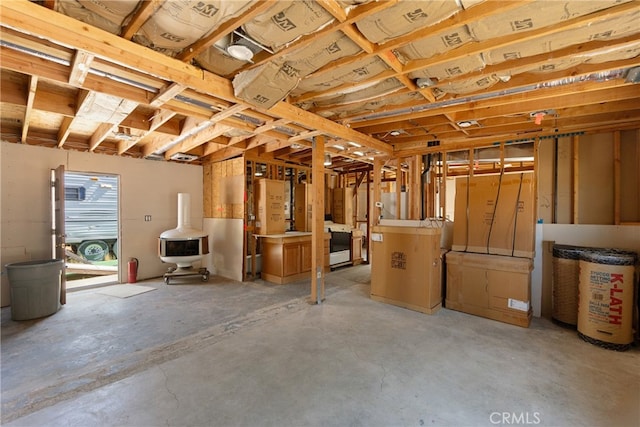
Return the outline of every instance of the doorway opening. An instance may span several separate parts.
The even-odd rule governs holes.
[[[118,282],[119,224],[119,180],[117,176],[76,172],[64,172],[65,248],[67,289],[105,285]]]

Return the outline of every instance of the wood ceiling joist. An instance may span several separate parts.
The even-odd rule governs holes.
[[[202,93],[211,94],[231,102],[245,104],[236,98],[230,81],[182,62],[146,48],[75,20],[24,0],[0,3],[0,12],[3,17],[3,25],[19,28],[44,37],[55,35],[56,41],[66,45],[75,46],[97,56],[151,75],[160,76],[167,80],[182,84]],[[329,134],[338,136],[386,153],[392,153],[389,145],[356,131],[283,102],[280,102],[268,111],[275,116],[296,122],[306,127],[322,130]]]
[[[450,51],[431,58],[411,61],[404,66],[404,73],[406,74],[468,56],[478,55],[491,50],[507,46],[512,44],[521,43],[537,38],[555,34],[562,31],[584,27],[595,21],[617,17],[640,10],[640,6],[637,1],[632,1],[600,11],[570,19],[560,23],[528,31],[524,33],[517,33],[495,38],[489,40],[467,44]],[[492,4],[495,2],[487,2]]]
[[[205,143],[218,137],[231,130],[231,128],[220,123],[216,123],[195,134],[188,137],[183,141],[170,148],[164,153],[165,159],[170,159],[172,155],[179,153],[185,153]]]
[[[316,77],[330,72],[337,67],[345,66],[355,62],[375,56],[378,56],[387,62],[391,58],[387,55],[393,55],[392,50],[414,41],[436,35],[453,27],[458,27],[468,23],[475,22],[483,18],[508,11],[526,4],[533,0],[523,0],[525,1],[493,2],[485,2],[475,6],[469,10],[463,10],[440,22],[440,23],[417,30],[405,35],[386,42],[370,52],[366,52],[352,57],[345,58],[334,63],[326,66],[312,73],[309,77]],[[397,75],[409,74],[396,58],[393,63],[392,67]],[[324,91],[318,95],[325,95]]]
[[[68,81],[70,85],[78,87],[82,86],[90,70],[91,65],[95,57],[95,56],[81,50],[77,50],[74,56],[73,60],[71,64],[71,71]]]
[[[24,115],[22,128],[21,141],[26,144],[28,129],[29,129],[30,121],[38,83],[38,76],[30,76],[29,80],[28,89],[27,100]]]
[[[430,59],[411,61],[400,70],[398,64],[393,65],[384,55],[378,55],[391,65],[399,78],[403,77],[402,81],[408,88],[412,88],[411,81],[407,75],[412,72],[471,55],[478,55],[490,49],[517,43],[563,30],[575,28],[585,25],[589,22],[614,16],[618,16],[638,9],[637,6],[627,4],[577,18],[558,24],[525,33],[520,33],[482,42],[471,43]],[[463,80],[479,74],[486,74],[503,72],[514,65],[507,62],[496,66],[490,67],[477,73],[463,75],[456,79],[443,81],[440,86],[456,81]],[[616,43],[616,40],[606,42],[593,42],[583,47],[591,51]],[[568,57],[577,51],[575,46],[561,50],[557,56],[555,52],[552,58]],[[525,61],[525,65],[529,63],[533,66],[549,59],[549,54],[544,54]],[[335,93],[333,89],[327,91],[304,95],[304,100],[308,101],[313,100],[315,96],[323,96]],[[434,102],[430,89],[420,91],[429,101]],[[478,12],[478,17],[496,13],[495,9]],[[513,2],[502,2],[506,11],[514,6]],[[392,40],[392,46],[400,46],[399,40]],[[325,71],[321,69],[310,76],[317,76]],[[468,23],[469,19],[463,16],[460,22]],[[637,36],[632,36],[624,39],[628,41],[638,38]],[[384,79],[374,77],[369,81],[380,81]],[[478,10],[482,4],[471,9],[472,12]],[[453,16],[465,15],[465,10]],[[432,32],[438,25],[429,27]],[[419,32],[415,32],[411,34],[416,37]],[[436,34],[437,30],[428,34]],[[411,38],[403,41],[408,43]],[[348,117],[344,122],[350,122]],[[337,66],[332,63],[331,68]],[[359,55],[358,60],[364,56]],[[486,2],[492,4],[496,2]]]
[[[557,96],[579,92],[584,93],[617,87],[625,86],[633,91],[633,86],[626,83],[620,79],[603,82],[593,82],[587,81],[566,85],[562,85],[501,96],[492,97],[472,102],[461,102],[457,104],[407,113],[402,115],[403,120],[416,120],[427,117],[438,116],[444,114],[453,114],[456,121],[498,116],[500,113],[487,115],[483,113],[478,113],[478,109],[489,108],[495,109],[501,106],[528,102],[529,111],[533,111],[557,107],[547,105],[547,99],[552,99]],[[350,123],[350,126],[356,129],[363,127],[376,126],[394,122],[397,116],[393,115],[391,111],[381,109],[376,113],[387,113],[384,117]],[[596,98],[591,102],[599,102]],[[516,111],[522,112],[524,110],[520,109]]]
[[[163,125],[174,117],[177,114],[171,110],[157,109],[153,116],[149,118],[149,128],[140,136],[140,140],[141,140],[150,135],[157,130]],[[118,154],[122,154],[137,144],[137,139],[132,141],[121,141],[118,145]]]
[[[122,29],[121,36],[125,39],[130,40],[133,36],[151,16],[155,11],[161,7],[165,0],[141,0],[137,9],[128,24]]]
[[[272,55],[265,52],[261,52],[253,58],[253,63],[243,68],[242,70],[251,69],[273,60],[279,58],[296,50],[301,49],[318,39],[328,34],[339,31],[354,24],[358,20],[382,11],[396,4],[400,0],[385,0],[385,1],[365,3],[361,5],[357,8],[349,13],[346,20],[328,25],[312,34],[304,36],[289,44],[284,48]]]
[[[176,58],[182,61],[188,62],[213,45],[229,33],[245,24],[264,12],[269,8],[275,4],[278,0],[259,0],[256,4],[252,5],[249,10],[241,15],[241,17],[230,20],[223,23],[206,37],[200,39],[196,42],[184,49]]]

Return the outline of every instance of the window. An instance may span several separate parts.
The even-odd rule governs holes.
[[[85,200],[86,190],[84,186],[74,186],[72,187],[65,187],[65,193],[64,193],[66,201],[81,201]]]

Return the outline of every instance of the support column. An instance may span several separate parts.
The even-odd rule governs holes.
[[[403,172],[402,171],[402,159],[398,157],[397,161],[396,178],[395,182],[396,186],[396,206],[395,219],[401,219],[401,192]]]
[[[383,163],[379,158],[375,158],[373,168],[373,203],[371,206],[371,225],[375,226],[379,224],[379,216],[382,210],[377,206],[381,201],[381,189],[382,171],[382,167]]]
[[[324,170],[324,159],[325,137],[322,135],[314,137],[312,147],[312,177],[311,181],[312,185],[311,189],[312,199],[312,241],[311,290],[310,302],[313,304],[320,304],[325,298],[324,246],[324,216],[325,212],[324,199],[324,183],[325,179]]]

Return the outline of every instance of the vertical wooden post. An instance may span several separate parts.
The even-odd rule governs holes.
[[[447,212],[446,208],[447,206],[446,202],[447,198],[447,190],[446,192],[447,184],[447,177],[448,173],[447,160],[447,152],[445,151],[441,153],[442,157],[441,166],[441,174],[442,184],[440,196],[441,198],[441,214],[442,218],[447,218]]]
[[[314,137],[312,148],[312,211],[312,246],[311,291],[310,302],[314,304],[320,304],[325,297],[324,249],[324,186],[325,179],[324,170],[324,159],[325,137],[321,135]]]
[[[398,157],[397,161],[396,172],[396,178],[395,182],[396,186],[396,204],[395,219],[401,219],[401,198],[402,176],[403,172],[402,171],[402,159]]]
[[[534,197],[535,220],[538,222],[540,218],[540,214],[538,212],[539,199],[538,196],[538,188],[539,164],[539,154],[540,138],[536,137],[534,141],[533,155],[534,159],[533,171]]]
[[[573,157],[572,162],[573,169],[572,184],[572,224],[579,224],[579,136],[576,135],[572,137],[572,153]]]
[[[379,224],[379,216],[382,210],[376,206],[379,203],[381,203],[381,187],[382,165],[382,161],[378,158],[374,158],[373,175],[373,203],[371,206],[371,224],[374,226]]]
[[[371,212],[372,212],[370,195],[371,191],[371,172],[372,166],[370,166],[366,173],[366,202],[367,210],[366,217],[367,221],[366,228],[366,248],[367,252],[366,263],[369,264],[370,262],[370,256],[371,240],[370,242],[371,234]]]
[[[475,150],[472,148],[470,149],[469,150],[469,176],[472,177],[474,176],[474,164],[475,160],[474,159]]]
[[[618,226],[621,222],[621,146],[620,131],[614,131],[613,134],[614,139],[613,143],[614,151],[614,224]]]
[[[416,155],[411,159],[410,178],[410,212],[409,219],[417,220],[420,219],[420,209],[419,205],[421,200],[420,195],[421,161],[421,155]]]

